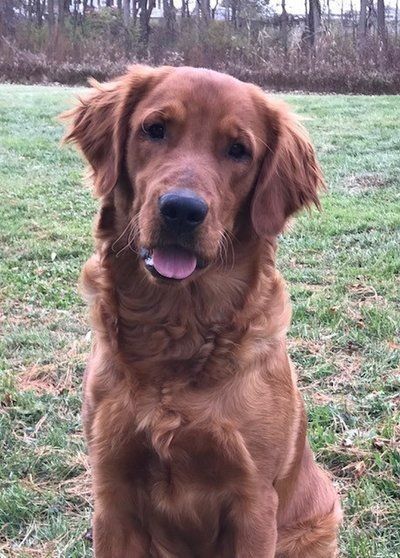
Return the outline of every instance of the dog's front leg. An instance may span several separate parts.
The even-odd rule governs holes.
[[[129,487],[122,483],[113,482],[108,488],[103,487],[96,491],[93,524],[93,537],[95,558],[150,558],[150,541],[148,536],[141,526],[137,518],[132,491]]]
[[[231,509],[234,528],[234,546],[235,550],[234,554],[235,558],[274,558],[275,554],[277,538],[277,532],[276,515],[278,504],[278,498],[274,489],[270,487],[251,497],[239,498],[234,504]]]
[[[144,535],[132,524],[126,521],[126,518],[120,517],[114,514],[107,513],[99,514],[95,513],[93,524],[93,529],[94,551],[95,558],[149,558],[149,544]]]

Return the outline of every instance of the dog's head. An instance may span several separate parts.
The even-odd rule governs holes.
[[[271,100],[258,88],[225,75],[204,69],[133,66],[125,76],[102,86],[98,85],[67,116],[73,120],[66,139],[77,143],[92,167],[95,193],[103,199],[103,211],[98,226],[112,232],[114,240],[125,233],[128,242],[140,256],[144,266],[155,279],[177,281],[192,279],[220,260],[226,238],[241,238],[239,228],[247,227],[249,234],[256,235],[261,239],[279,234],[290,216],[303,207],[318,203],[317,193],[324,181],[307,134],[283,104]]]

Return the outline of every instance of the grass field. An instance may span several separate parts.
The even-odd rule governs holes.
[[[345,519],[341,537],[342,556],[354,558],[393,558],[400,555],[400,446],[399,340],[395,333],[399,325],[400,219],[400,97],[314,96],[286,96],[297,112],[312,118],[305,123],[310,130],[327,177],[329,192],[323,199],[324,212],[301,217],[280,243],[279,266],[290,286],[294,310],[289,342],[308,408],[310,439],[320,461],[333,472],[344,502]],[[80,387],[89,341],[85,310],[76,291],[77,274],[91,250],[91,221],[96,207],[88,191],[81,186],[82,162],[71,149],[59,149],[62,128],[54,119],[78,90],[43,86],[32,87],[0,85],[0,308],[0,441],[0,557],[91,557],[90,541],[85,536],[90,525],[91,506],[89,478],[80,422]]]

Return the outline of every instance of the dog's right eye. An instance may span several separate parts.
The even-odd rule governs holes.
[[[248,150],[242,143],[238,142],[234,142],[230,147],[227,155],[236,161],[240,161],[251,156]]]
[[[164,124],[162,123],[155,123],[145,127],[145,131],[148,136],[153,140],[161,140],[165,138],[166,129]]]

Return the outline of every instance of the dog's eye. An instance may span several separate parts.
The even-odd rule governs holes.
[[[240,160],[250,156],[246,148],[243,144],[239,142],[236,142],[231,145],[228,153],[229,157],[230,157],[236,160]]]
[[[145,127],[146,134],[153,140],[161,140],[165,138],[166,129],[164,124],[162,123],[155,123]]]

